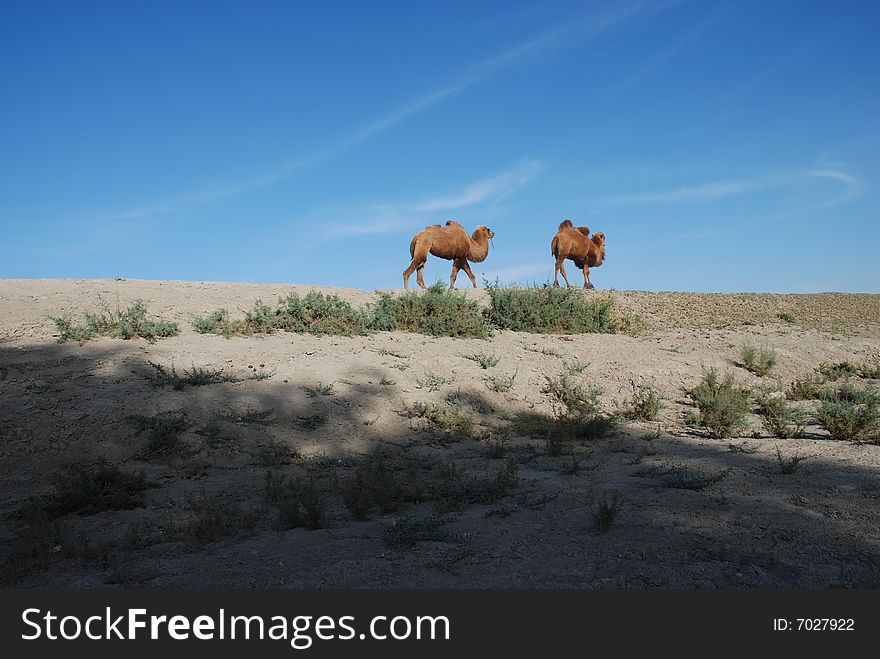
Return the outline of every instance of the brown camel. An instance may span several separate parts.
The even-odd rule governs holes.
[[[455,281],[460,268],[466,272],[474,287],[478,286],[467,261],[478,263],[484,261],[488,255],[489,241],[495,234],[487,227],[480,224],[469,237],[463,226],[453,220],[448,220],[445,226],[437,225],[428,226],[413,237],[410,246],[412,261],[403,273],[404,289],[408,288],[408,281],[413,271],[417,271],[417,282],[422,289],[426,288],[423,277],[423,270],[429,254],[445,259],[453,261],[450,283],[450,288],[455,288]]]
[[[590,289],[594,288],[589,278],[589,267],[600,267],[605,259],[605,235],[601,232],[596,232],[591,238],[589,227],[574,227],[570,220],[564,220],[560,225],[558,231],[551,244],[551,253],[556,259],[555,269],[554,286],[559,287],[558,276],[561,271],[568,287],[571,287],[564,268],[564,259],[571,259],[578,268],[582,269],[584,277],[584,288]]]

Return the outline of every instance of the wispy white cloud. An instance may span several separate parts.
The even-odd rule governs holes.
[[[839,168],[825,168],[780,175],[770,175],[758,178],[734,180],[721,180],[695,185],[685,185],[662,191],[618,194],[585,199],[595,213],[608,208],[633,205],[688,205],[706,203],[726,198],[773,189],[791,188],[816,178],[832,180],[845,185],[844,193],[826,201],[817,203],[819,207],[847,202],[859,196],[862,192],[862,182],[856,177]]]
[[[765,182],[753,180],[722,180],[694,186],[682,186],[674,189],[657,192],[624,194],[613,195],[595,198],[590,200],[595,207],[602,208],[630,205],[687,204],[706,202],[736,195],[752,191],[764,186]]]
[[[689,44],[699,38],[719,21],[719,12],[715,11],[707,20],[700,23],[694,28],[683,33],[665,48],[652,57],[638,70],[630,76],[622,80],[604,92],[608,96],[615,96],[628,89],[653,73]]]
[[[544,167],[543,163],[537,160],[527,160],[512,169],[495,176],[477,181],[465,187],[452,195],[430,198],[406,207],[418,213],[428,213],[452,210],[480,203],[489,199],[500,200],[508,196],[527,183],[541,172]]]
[[[679,0],[649,3],[644,0],[625,2],[597,8],[573,16],[501,53],[476,63],[451,82],[417,97],[381,117],[358,128],[348,135],[320,150],[292,160],[257,177],[229,184],[219,185],[191,193],[182,194],[132,209],[90,216],[91,220],[109,221],[170,214],[184,209],[270,186],[295,176],[298,172],[330,159],[430,108],[494,76],[514,64],[553,50],[557,50],[585,42],[599,34],[626,24],[638,18],[660,13],[679,4]]]
[[[436,214],[440,212],[458,211],[482,205],[492,206],[507,198],[536,177],[544,170],[544,165],[539,159],[525,159],[511,168],[496,175],[475,181],[452,193],[444,196],[434,196],[412,202],[384,202],[352,207],[332,209],[314,214],[316,222],[309,222],[323,227],[323,239],[328,240],[343,235],[371,235],[391,232],[423,225],[429,221],[437,221]]]
[[[856,177],[839,169],[825,168],[827,169],[813,170],[807,173],[809,176],[821,179],[829,179],[843,184],[844,188],[843,192],[839,195],[823,203],[822,207],[834,206],[840,204],[846,203],[855,199],[863,193],[862,181]]]

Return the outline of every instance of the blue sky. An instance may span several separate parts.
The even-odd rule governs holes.
[[[371,288],[400,286],[411,236],[423,226],[455,218],[469,228],[486,223],[497,233],[489,258],[473,268],[479,278],[544,282],[554,274],[549,244],[561,219],[605,232],[609,259],[591,278],[599,289],[807,292],[830,290],[880,292],[878,185],[880,170],[880,90],[877,74],[880,3],[659,1],[575,2],[153,2],[3,2],[0,6],[0,218],[0,277],[111,277],[303,283]],[[425,271],[428,281],[447,280],[451,263],[431,258]]]

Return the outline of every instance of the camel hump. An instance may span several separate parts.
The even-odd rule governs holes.
[[[463,228],[461,224],[454,220],[451,219],[446,221],[446,226],[452,226],[461,227]]]
[[[589,227],[583,226],[579,226],[581,227],[577,227],[577,230],[584,235],[588,237],[590,237],[590,231]]]
[[[572,228],[573,224],[571,220],[565,219],[559,226],[559,230],[562,230],[568,228]]]

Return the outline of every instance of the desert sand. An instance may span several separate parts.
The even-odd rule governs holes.
[[[848,294],[789,295],[610,292],[622,309],[643,317],[647,328],[637,336],[596,334],[561,336],[499,331],[489,340],[441,338],[387,331],[363,337],[317,336],[288,333],[228,338],[195,333],[191,319],[222,307],[239,316],[259,298],[269,302],[292,291],[334,293],[360,307],[377,298],[373,291],[304,286],[170,281],[0,279],[0,516],[0,554],[4,585],[82,587],[340,587],[809,588],[880,587],[880,445],[831,441],[825,431],[811,424],[802,439],[774,439],[753,414],[738,438],[714,439],[683,421],[692,407],[685,394],[709,367],[732,373],[743,385],[781,390],[825,362],[866,362],[880,357],[880,296]],[[631,396],[634,384],[652,383],[664,399],[659,421],[623,423],[608,437],[573,444],[565,455],[550,455],[543,441],[516,435],[509,421],[519,413],[553,414],[552,404],[542,389],[546,379],[576,363],[578,382],[603,389],[602,408],[611,414]],[[51,492],[54,472],[101,457],[121,469],[142,470],[150,484],[142,508],[63,516],[36,538],[18,513],[31,497]],[[374,509],[365,520],[354,519],[341,495],[361,459],[378,449],[404,482],[419,482],[426,493],[445,478],[486,483],[513,463],[516,481],[495,500],[439,504],[436,497],[415,495],[390,513]],[[180,323],[181,334],[154,342],[105,338],[59,344],[51,317],[96,310],[99,295],[114,305],[144,299],[151,315]],[[265,499],[267,471],[274,478],[300,479],[321,492],[327,528],[278,530],[276,508]],[[131,417],[180,410],[187,414],[186,455],[152,460]],[[270,377],[176,389],[151,385],[152,362],[169,369],[211,368],[244,379],[258,369]],[[441,432],[404,413],[414,405],[451,399],[475,420],[471,433]],[[674,465],[724,476],[703,490],[664,487],[648,468]],[[759,378],[737,365],[745,344],[772,347],[779,359],[771,376]],[[388,542],[387,529],[400,520],[426,520],[432,532],[406,546]],[[207,541],[180,533],[200,501],[214,504]],[[616,496],[619,510],[608,533],[598,530],[593,511],[599,500]],[[794,473],[781,473],[777,455],[805,457]],[[490,391],[485,378],[516,376],[507,392]],[[234,422],[228,414],[266,411],[260,422]],[[494,354],[499,362],[486,370],[465,355]],[[485,304],[484,290],[462,290]],[[778,318],[784,311],[793,314],[794,324]],[[48,546],[49,558],[30,559]]]

